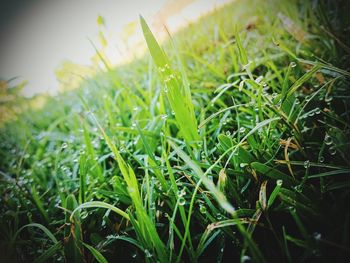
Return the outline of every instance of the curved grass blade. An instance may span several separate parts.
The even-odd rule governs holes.
[[[282,180],[288,185],[292,185],[296,183],[296,181],[291,177],[281,172],[280,171],[266,165],[258,162],[253,162],[252,164],[251,162],[251,167],[262,174],[273,179],[278,180]]]
[[[109,209],[114,212],[120,215],[125,218],[125,219],[130,220],[129,216],[127,213],[120,209],[114,206],[104,202],[98,201],[90,201],[92,202],[87,202],[80,205],[74,209],[70,217],[71,222],[73,219],[74,214],[78,211],[85,208],[102,208]]]
[[[198,141],[199,137],[197,129],[197,123],[191,99],[189,86],[180,84],[176,72],[171,68],[170,61],[156,40],[143,17],[140,15],[140,21],[143,32],[148,48],[155,63],[159,70],[160,75],[167,88],[166,93],[168,99],[173,112],[175,113],[175,118],[179,127],[182,136],[189,142],[194,141]]]
[[[91,252],[91,253],[99,263],[108,263],[107,259],[96,249],[93,247],[85,243],[82,244]]]

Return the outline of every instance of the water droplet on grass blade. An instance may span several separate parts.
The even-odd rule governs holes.
[[[333,99],[333,97],[328,95],[326,95],[325,100],[326,103],[331,102]]]
[[[249,164],[245,163],[240,163],[240,167],[243,168],[247,166]]]
[[[294,187],[295,191],[299,192],[300,194],[302,191],[302,187],[299,185],[298,185]]]
[[[256,81],[254,82],[259,83],[263,80],[263,76],[259,76],[259,77],[254,80]]]
[[[241,259],[241,261],[242,263],[246,262],[250,262],[251,261],[251,257],[246,255],[243,255]]]
[[[151,252],[147,249],[144,250],[146,258],[151,258],[153,256]]]
[[[326,135],[324,139],[325,144],[327,145],[331,145],[333,142],[332,137],[327,134]]]
[[[207,210],[205,206],[201,204],[199,209],[202,214],[204,214],[208,211]]]
[[[219,213],[218,212],[216,216],[217,220],[222,220],[223,218],[223,216]]]
[[[284,181],[280,179],[276,181],[276,185],[278,186],[282,186],[283,182]]]
[[[306,160],[303,165],[305,167],[303,168],[307,168],[306,169],[310,167],[310,161],[308,160]]]
[[[186,195],[186,189],[181,189],[183,190],[179,190],[177,193],[178,197],[182,197]]]
[[[243,133],[247,130],[243,127],[241,127],[239,130],[240,133]]]
[[[316,241],[317,241],[321,240],[322,235],[320,234],[322,233],[316,232],[312,234],[314,235],[313,236]]]
[[[295,62],[291,62],[290,64],[291,68],[297,67],[296,66],[297,64]]]
[[[183,206],[184,204],[185,206],[186,201],[184,197],[180,196],[182,197],[179,197],[178,201],[179,205]]]
[[[61,149],[66,149],[68,146],[68,144],[64,142],[63,144],[62,142]]]
[[[337,151],[335,147],[336,146],[331,146],[329,149],[330,156],[331,155],[335,155]]]

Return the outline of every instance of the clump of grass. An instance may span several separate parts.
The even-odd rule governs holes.
[[[141,26],[151,55],[114,70],[110,68],[84,84],[81,89],[49,98],[44,109],[24,111],[17,121],[1,129],[1,167],[0,248],[6,260],[24,261],[111,262],[118,260],[138,262],[213,262],[242,261],[267,262],[272,261],[289,262],[342,260],[349,255],[349,159],[349,74],[348,51],[349,41],[345,36],[348,25],[336,2],[322,1],[313,3],[284,1],[236,1],[190,25],[161,48],[142,17]]]

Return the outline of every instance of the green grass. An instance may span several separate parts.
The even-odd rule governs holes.
[[[161,46],[142,17],[140,23],[150,54],[127,65],[101,72],[92,79],[86,80],[80,89],[46,99],[45,107],[38,110],[27,108],[12,122],[1,127],[0,162],[1,166],[0,247],[2,258],[10,262],[232,262],[314,262],[345,261],[350,254],[350,179],[350,143],[349,40],[347,36],[350,26],[344,3],[332,1],[242,1],[238,0],[188,26]]]

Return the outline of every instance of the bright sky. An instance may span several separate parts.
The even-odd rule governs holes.
[[[91,39],[94,43],[98,43],[98,27],[96,21],[99,14],[104,17],[107,28],[107,32],[115,42],[108,54],[114,64],[120,63],[122,59],[115,46],[122,45],[120,35],[125,25],[133,21],[138,21],[139,14],[143,15],[148,21],[156,21],[159,15],[159,11],[162,10],[165,21],[170,28],[172,32],[189,21],[192,21],[202,14],[231,0],[130,0],[126,1],[114,0],[71,0],[49,1],[36,0],[27,5],[12,16],[6,23],[1,33],[0,46],[0,78],[9,79],[18,75],[20,80],[28,80],[29,82],[24,91],[24,95],[30,96],[36,93],[43,92],[55,93],[59,87],[54,72],[65,59],[81,65],[91,65],[91,58],[95,52],[87,38]],[[175,13],[168,9],[178,9]],[[140,29],[137,37],[141,38]]]

